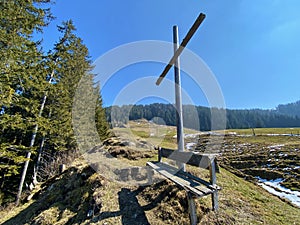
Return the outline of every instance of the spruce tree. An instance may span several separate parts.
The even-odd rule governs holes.
[[[8,0],[6,1],[1,1],[0,20],[0,52],[1,56],[0,69],[1,73],[0,98],[0,103],[1,111],[0,118],[1,122],[0,127],[1,131],[0,160],[1,186],[5,185],[6,178],[18,174],[22,162],[28,162],[31,153],[34,149],[30,142],[30,137],[35,126],[42,121],[38,119],[40,102],[45,85],[45,76],[42,64],[43,59],[42,54],[39,50],[39,43],[32,40],[32,34],[42,29],[49,21],[51,17],[49,9],[42,8],[40,4],[50,2],[45,0],[35,0],[31,1],[15,0]],[[27,151],[27,157],[24,156]]]
[[[102,97],[100,91],[100,87],[98,84],[95,89],[96,93],[98,96],[96,101],[95,114],[95,119],[96,127],[100,140],[102,141],[109,137],[110,135],[109,129],[109,125],[106,119],[105,109],[103,107]]]
[[[74,98],[78,83],[83,76],[91,69],[91,63],[89,59],[88,50],[81,39],[75,34],[76,28],[71,20],[65,22],[60,26],[58,28],[62,35],[58,43],[55,45],[53,54],[57,62],[55,66],[54,83],[51,92],[49,102],[49,106],[51,109],[51,127],[53,128],[50,132],[49,143],[53,149],[61,151],[76,147],[72,126],[72,110],[73,98]]]
[[[35,0],[31,1],[15,0],[0,1],[0,52],[1,56],[0,67],[0,179],[1,189],[7,185],[11,185],[4,189],[14,191],[17,184],[15,179],[20,172],[24,163],[24,169],[20,180],[17,198],[17,205],[21,198],[24,181],[31,179],[27,171],[30,160],[36,160],[38,166],[44,146],[50,155],[63,150],[77,149],[77,145],[72,127],[72,110],[76,92],[79,82],[84,81],[88,91],[81,96],[90,99],[88,111],[94,111],[88,119],[90,124],[93,118],[96,122],[97,130],[102,139],[107,136],[108,130],[104,112],[102,108],[102,101],[99,88],[93,87],[93,76],[90,72],[91,66],[87,48],[75,33],[76,29],[71,20],[63,23],[59,28],[62,36],[48,55],[44,55],[40,50],[41,44],[32,40],[32,34],[37,31],[41,31],[51,19],[50,9],[39,8],[40,4],[51,2],[47,0]],[[39,167],[35,166],[34,178]],[[95,133],[91,132],[87,134],[91,137]],[[92,127],[87,127],[87,132]],[[31,176],[33,171],[29,170]]]

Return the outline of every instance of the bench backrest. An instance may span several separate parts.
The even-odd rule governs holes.
[[[163,148],[158,148],[158,160],[161,161],[162,157],[164,157],[181,163],[185,163],[189,165],[195,166],[203,168],[207,168],[213,164],[215,164],[215,157],[219,154],[208,154],[189,152],[180,152],[176,150],[169,149]]]

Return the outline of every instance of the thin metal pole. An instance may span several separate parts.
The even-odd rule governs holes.
[[[183,152],[184,150],[184,140],[183,123],[182,102],[181,95],[181,91],[180,70],[180,65],[179,56],[175,61],[174,67],[175,85],[175,101],[176,105],[177,133],[177,137],[178,151]],[[179,47],[178,28],[177,26],[173,26],[173,33],[174,53],[175,53]],[[185,164],[183,163],[178,163],[178,168],[183,170],[184,172],[185,170]]]

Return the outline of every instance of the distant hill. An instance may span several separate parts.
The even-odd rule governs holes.
[[[280,105],[274,110],[250,109],[237,110],[231,109],[226,109],[226,129],[258,128],[291,127],[300,127],[300,101],[284,105]],[[176,111],[174,105],[170,104],[155,103],[148,105],[132,105],[114,106],[106,108],[106,112],[107,120],[113,125],[126,124],[130,120],[144,119],[151,120],[154,118],[160,117],[166,125],[176,125]],[[184,125],[185,127],[199,130],[199,122],[200,124],[200,130],[205,131],[211,130],[211,109],[207,107],[200,106],[184,105],[183,110]],[[211,108],[214,112],[215,113],[224,113],[224,109]],[[159,122],[158,120],[153,122]],[[220,127],[221,130],[224,127]]]
[[[300,117],[300,100],[298,101],[293,103],[285,104],[281,104],[277,106],[275,111],[280,114],[291,116],[296,116]]]

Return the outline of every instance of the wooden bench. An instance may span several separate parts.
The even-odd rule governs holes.
[[[176,150],[162,148],[158,148],[158,161],[147,162],[148,170],[148,175],[149,183],[152,183],[152,169],[186,190],[187,192],[190,217],[191,224],[196,224],[197,222],[195,203],[194,198],[200,197],[208,195],[212,195],[212,209],[217,211],[218,207],[218,192],[221,188],[216,185],[216,174],[219,170],[216,162],[216,158],[217,154],[206,154],[191,152],[180,152]],[[162,162],[162,157],[174,160],[177,164],[184,163],[189,165],[196,166],[202,168],[208,168],[210,172],[210,179],[211,180],[207,181],[195,176],[188,172],[184,171],[166,163]]]

